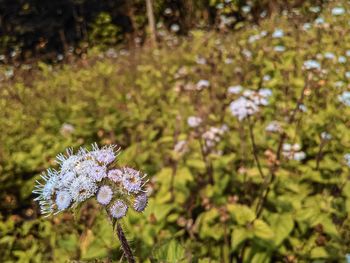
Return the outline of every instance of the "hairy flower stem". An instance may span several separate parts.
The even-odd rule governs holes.
[[[130,247],[123,231],[121,226],[119,222],[117,222],[117,234],[121,244],[122,249],[126,258],[128,262],[129,263],[135,263],[135,260]]]
[[[253,125],[251,121],[249,115],[248,117],[249,129],[250,137],[253,149],[252,153],[253,151],[254,158],[257,164],[260,175],[263,179],[265,178],[264,174],[262,170],[261,166],[257,153],[257,149],[256,145],[255,140],[253,129]]]

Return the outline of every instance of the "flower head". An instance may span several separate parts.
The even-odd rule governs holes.
[[[134,193],[139,193],[137,192],[141,191],[142,183],[141,173],[138,171],[131,168],[124,168],[123,171],[123,177],[122,182],[123,186],[126,191]]]
[[[61,211],[67,209],[69,207],[72,200],[72,198],[69,192],[64,190],[62,191],[57,192],[56,201],[57,207],[59,211]]]
[[[102,185],[104,186],[101,186],[97,194],[96,198],[99,203],[103,205],[105,205],[109,204],[113,196],[113,192],[111,188],[107,185]]]
[[[136,210],[134,211],[140,212],[144,211],[144,210],[146,207],[148,203],[148,198],[146,194],[147,193],[143,193],[141,194],[136,196],[136,197],[134,201],[133,208]]]
[[[122,200],[118,200],[113,203],[113,204],[109,209],[110,214],[113,218],[120,219],[125,216],[128,209],[128,207]]]

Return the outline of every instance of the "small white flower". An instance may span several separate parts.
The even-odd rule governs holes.
[[[301,151],[299,152],[294,153],[293,158],[294,160],[299,161],[303,161],[301,160],[305,159],[306,155],[304,152]]]
[[[324,131],[324,132],[321,133],[321,138],[324,140],[331,140],[332,139],[332,135]]]
[[[315,19],[315,24],[317,25],[321,25],[325,23],[325,22],[324,18],[320,17],[317,17],[319,18]]]
[[[75,130],[74,126],[70,124],[66,123],[64,123],[60,129],[60,133],[64,136],[67,136],[73,133]]]
[[[244,88],[240,85],[236,85],[234,86],[230,86],[227,91],[229,92],[227,93],[234,94],[239,94],[243,89]]]
[[[201,89],[206,88],[210,86],[210,82],[207,80],[200,80],[196,85],[197,90],[203,90]]]
[[[277,29],[273,32],[272,37],[275,38],[282,38],[284,35],[284,31],[281,29]]]
[[[268,126],[264,129],[268,132],[278,132],[282,131],[282,128],[279,122],[275,121],[273,121],[269,123]]]
[[[349,106],[350,106],[350,91],[345,91],[340,95],[338,96],[338,100],[344,104],[344,105]]]
[[[186,140],[181,140],[179,141],[178,141],[174,147],[174,151],[178,153],[184,152],[186,150],[187,142]]]
[[[314,60],[308,60],[304,62],[304,66],[307,70],[316,69],[320,69],[321,67],[320,63],[318,61]]]
[[[286,50],[285,46],[279,45],[277,46],[275,46],[274,49],[276,52],[284,52]]]
[[[309,23],[305,23],[303,24],[303,28],[306,32],[308,30],[313,26]]]
[[[324,55],[324,57],[331,60],[335,59],[335,57],[334,53],[330,52],[326,52]]]
[[[191,117],[188,117],[187,121],[188,125],[192,128],[198,127],[202,122],[202,119],[199,117],[193,116],[189,116]]]
[[[104,185],[102,186],[101,186],[97,194],[96,198],[99,203],[103,205],[108,205],[110,202],[113,196],[113,192],[111,188],[109,186],[105,185]]]
[[[124,168],[123,171],[123,176],[122,183],[125,190],[132,193],[138,193],[140,190],[141,192],[142,182],[141,173],[138,171],[134,169],[130,168]]]
[[[345,13],[345,9],[342,7],[334,7],[332,10],[332,15],[335,16],[339,16],[344,14]]]
[[[64,210],[68,208],[72,200],[72,198],[68,191],[62,190],[64,191],[61,191],[57,192],[56,200],[56,204],[59,211],[60,211]]]
[[[178,32],[180,30],[180,26],[177,24],[172,24],[170,28],[170,30],[174,32]]]
[[[91,197],[95,194],[97,190],[97,186],[93,180],[87,176],[81,175],[74,180],[73,181],[70,186],[69,189],[70,194],[75,202],[80,203],[78,202],[82,202]]]
[[[118,169],[113,169],[108,172],[108,178],[112,181],[116,183],[118,183],[122,182],[123,174],[122,170]]]
[[[120,219],[126,215],[128,208],[128,207],[122,200],[118,200],[110,207],[109,211],[112,217],[118,219]]]

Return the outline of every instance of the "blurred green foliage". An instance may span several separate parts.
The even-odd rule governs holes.
[[[124,149],[119,161],[121,165],[127,164],[147,172],[151,184],[149,205],[143,215],[130,212],[123,224],[138,259],[144,262],[342,262],[350,251],[350,195],[349,168],[342,157],[350,150],[350,108],[338,101],[338,95],[349,88],[350,37],[348,25],[350,6],[346,1],[339,1],[314,12],[319,19],[315,22],[297,9],[261,22],[260,26],[245,25],[238,33],[225,35],[197,30],[191,31],[190,38],[175,38],[159,49],[116,52],[116,59],[104,53],[88,54],[88,58],[76,64],[55,67],[42,63],[32,70],[16,70],[13,77],[9,77],[8,68],[1,67],[2,85],[0,92],[0,173],[0,248],[1,262],[65,262],[69,260],[119,260],[121,254],[117,240],[103,211],[91,200],[74,219],[68,212],[45,220],[39,217],[37,205],[32,201],[31,191],[41,172],[54,164],[55,155],[70,146],[88,145],[95,141],[102,144],[116,143]],[[238,95],[227,93],[227,87],[237,85],[256,90],[262,87],[271,89],[273,93],[270,104],[252,119],[258,154],[265,175],[269,175],[274,167],[275,153],[282,136],[266,132],[265,128],[273,120],[279,121],[284,131],[285,142],[300,144],[307,157],[301,161],[282,159],[276,170],[261,214],[257,212],[264,185],[255,163],[249,136],[249,126],[247,120],[240,122],[229,113],[227,107]],[[218,127],[227,124],[229,130],[212,149],[203,150],[202,134],[211,127]],[[200,116],[204,122],[196,129],[189,127],[186,120],[190,116]],[[317,60],[323,70],[306,70],[302,64],[309,59]],[[293,123],[287,122],[301,98],[306,111],[297,111]],[[201,79],[210,81],[210,86],[198,91],[195,85]],[[346,9],[343,15],[332,15],[332,9],[340,4]],[[284,34],[281,38],[271,37],[277,28],[283,30]],[[320,136],[325,131],[333,137],[326,141]],[[182,150],[177,147],[181,141],[186,141]],[[335,57],[327,59],[326,52],[331,52]],[[286,47],[283,52],[274,46]],[[254,36],[265,35],[254,41]],[[214,182],[210,184],[210,174]]]

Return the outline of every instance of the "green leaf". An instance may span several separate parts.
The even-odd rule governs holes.
[[[185,258],[185,249],[175,240],[173,239],[168,242],[167,242],[154,251],[154,256],[158,263],[159,262],[174,262],[174,263],[178,262],[182,262]]]
[[[246,228],[235,226],[232,232],[231,239],[231,245],[232,251],[235,251],[242,242],[248,239],[252,236],[252,233]]]
[[[253,221],[255,218],[256,217],[254,212],[247,206],[238,204],[231,204],[227,205],[227,208],[230,213],[235,219],[239,225],[244,225],[248,223]]]
[[[258,219],[254,221],[253,226],[253,232],[255,236],[264,240],[272,240],[275,236],[274,232],[273,231],[269,225],[262,220]]]
[[[293,230],[294,224],[293,218],[291,214],[272,214],[268,217],[268,221],[275,235],[274,240],[275,245],[277,246],[281,244],[285,238],[287,238],[292,230]]]

